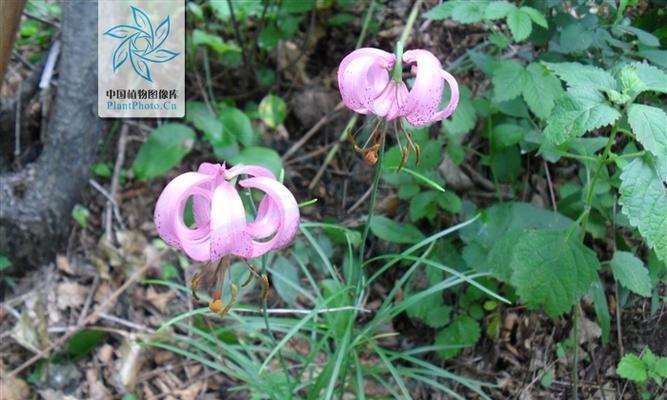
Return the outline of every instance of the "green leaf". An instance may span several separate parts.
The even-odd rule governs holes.
[[[299,292],[298,288],[300,287],[299,278],[299,270],[294,264],[284,257],[279,255],[274,260],[271,275],[271,281],[273,286],[280,297],[292,308],[295,304]]]
[[[435,20],[441,20],[450,18],[455,7],[463,2],[460,0],[451,0],[438,5],[427,12],[423,16],[428,19]]]
[[[191,128],[185,125],[176,123],[165,123],[151,132],[146,142],[142,144],[132,166],[135,177],[142,180],[152,179],[165,173],[178,164],[184,156],[190,152],[195,140],[195,133]]]
[[[532,27],[531,16],[525,12],[524,13],[523,7],[519,9],[514,9],[509,12],[507,16],[507,23],[511,33],[515,41],[519,42],[525,40],[529,36],[532,31]]]
[[[652,63],[667,69],[667,50],[661,50],[648,49],[644,50],[639,50],[636,55],[646,59]]]
[[[411,221],[415,222],[425,217],[429,218],[433,218],[437,212],[436,201],[435,203],[436,192],[429,191],[419,193],[410,200],[409,215]]]
[[[597,92],[585,89],[583,90],[577,90],[575,95],[572,90],[568,90],[568,94],[557,100],[551,114],[547,120],[547,125],[543,133],[551,143],[556,145],[564,143],[587,132],[613,123],[621,116],[617,110],[606,103],[603,96]]]
[[[281,97],[274,95],[268,95],[263,98],[259,105],[258,113],[260,117],[266,125],[272,128],[276,128],[278,125],[282,124],[286,117],[287,113],[287,107],[285,102]]]
[[[68,342],[68,353],[72,356],[78,358],[86,355],[87,354],[100,344],[106,335],[106,332],[87,329],[88,330],[83,330],[73,335]]]
[[[484,18],[490,20],[495,20],[507,17],[510,12],[516,9],[515,5],[506,1],[492,1],[485,10],[484,14]]]
[[[667,175],[658,175],[659,167],[655,165],[653,161],[637,158],[622,168],[619,202],[622,206],[622,211],[628,218],[631,225],[637,228],[649,246],[663,262],[667,262],[667,188],[665,184],[667,180]],[[667,164],[661,168],[667,170]]]
[[[629,354],[624,355],[619,363],[616,371],[618,375],[626,379],[631,380],[638,383],[642,383],[646,382],[647,378],[647,374],[646,367],[643,361],[636,355],[632,353],[627,353]]]
[[[523,6],[519,8],[524,14],[528,15],[533,22],[538,25],[544,28],[548,28],[548,24],[546,19],[543,13],[536,9],[528,6]]]
[[[492,81],[494,85],[494,98],[498,103],[506,100],[510,100],[520,95],[524,87],[528,75],[521,64],[516,61],[507,60],[505,61],[499,61],[494,69]]]
[[[550,317],[554,318],[566,312],[579,301],[581,297],[598,278],[597,271],[600,265],[593,251],[577,241],[575,237],[567,238],[569,231],[529,231],[519,239],[513,250],[512,263],[514,270],[510,281],[516,288],[519,295],[529,308],[536,308],[542,305]]]
[[[616,25],[617,28],[620,29],[637,37],[638,41],[643,45],[650,47],[660,47],[660,39],[654,35],[641,29],[631,26]]]
[[[556,99],[562,96],[564,92],[558,79],[550,73],[550,72],[544,65],[537,63],[532,63],[527,66],[526,70],[528,73],[526,77],[522,93],[525,101],[532,112],[541,119],[546,119],[550,115],[555,103]]]
[[[611,319],[609,311],[609,307],[602,282],[599,279],[589,288],[588,295],[591,299],[595,309],[597,319],[601,329],[601,337],[603,344],[608,344],[611,328]]]
[[[282,3],[282,8],[289,13],[302,13],[310,11],[314,9],[316,5],[316,0],[299,0],[297,1],[286,1]]]
[[[223,107],[220,112],[219,118],[226,133],[232,135],[241,143],[245,146],[251,146],[257,144],[259,138],[256,135],[249,118],[240,110],[234,107]]]
[[[655,373],[662,377],[667,378],[667,357],[660,357],[657,361],[654,368]]]
[[[464,23],[473,23],[480,22],[483,18],[484,14],[484,10],[489,2],[486,1],[478,0],[476,1],[466,1],[458,4],[454,8],[451,14],[452,19],[459,22]]]
[[[280,41],[281,37],[280,33],[277,29],[273,24],[269,24],[268,26],[264,27],[258,36],[257,41],[258,45],[261,49],[268,50],[272,49],[276,47]]]
[[[465,85],[461,84],[459,87],[460,91],[460,99],[455,113],[449,118],[443,121],[443,131],[453,136],[459,136],[469,132],[474,128],[477,120],[476,113],[471,97],[471,92]]]
[[[283,168],[282,161],[279,154],[273,149],[265,147],[255,146],[245,148],[237,155],[229,159],[230,163],[235,164],[251,164],[263,166],[272,171],[277,178]]]
[[[439,206],[444,210],[454,214],[460,213],[462,209],[462,203],[460,198],[456,194],[451,191],[446,192],[437,194],[436,200]]]
[[[495,148],[503,148],[515,145],[521,142],[521,141],[527,133],[527,129],[525,127],[515,124],[507,123],[505,124],[500,124],[493,127],[493,144]]]
[[[618,90],[616,81],[612,75],[600,68],[589,65],[583,65],[579,63],[571,62],[565,63],[544,63],[547,67],[557,75],[561,79],[567,83],[569,87],[585,89],[604,90]]]
[[[445,359],[453,357],[462,351],[463,348],[473,346],[479,339],[481,335],[481,330],[479,325],[473,318],[466,316],[459,316],[448,326],[436,334],[435,341],[435,346],[450,346],[452,347],[439,350],[438,354]]]
[[[645,149],[657,156],[667,155],[667,114],[662,110],[658,108],[639,104],[633,104],[629,107],[628,114],[628,121],[639,142],[643,145]]]
[[[190,122],[199,130],[203,132],[207,142],[216,150],[237,144],[233,136],[224,134],[222,124],[204,102],[187,101],[186,104],[186,120]]]
[[[647,297],[651,296],[651,290],[652,286],[648,271],[641,260],[631,253],[623,251],[616,251],[610,263],[611,269],[616,280],[624,287],[642,296]]]
[[[567,53],[576,53],[585,51],[593,44],[594,38],[593,32],[582,24],[578,23],[573,23],[566,26],[561,32],[559,42],[561,51]]]
[[[5,256],[4,255],[0,255],[0,271],[4,271],[4,270],[9,268],[12,264],[10,260]]]
[[[72,218],[83,228],[87,228],[87,223],[90,213],[88,209],[80,204],[76,204],[73,208],[71,214]]]
[[[644,83],[645,87],[642,91],[654,91],[663,93],[667,93],[667,74],[663,71],[653,66],[646,63],[634,63],[633,65],[640,80]]]
[[[408,224],[400,224],[384,216],[372,216],[370,224],[370,229],[372,233],[381,239],[390,242],[408,244],[415,243],[425,238],[424,236],[414,225]]]
[[[210,48],[219,54],[224,54],[228,52],[233,52],[240,53],[241,49],[236,44],[224,42],[220,36],[214,35],[198,29],[195,29],[192,33],[192,43],[195,47],[202,46],[206,46]]]

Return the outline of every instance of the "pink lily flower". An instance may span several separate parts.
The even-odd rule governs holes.
[[[182,250],[192,259],[198,261],[216,261],[227,255],[233,255],[247,259],[256,258],[272,250],[279,249],[291,242],[297,232],[299,221],[299,211],[297,203],[291,192],[277,180],[271,171],[260,166],[240,165],[227,169],[225,165],[206,163],[202,163],[196,172],[187,172],[178,176],[169,182],[160,195],[155,208],[154,219],[158,234],[168,245]],[[266,193],[259,204],[255,220],[251,222],[247,221],[244,206],[240,196],[232,181],[238,178],[239,186],[259,190]],[[184,218],[184,211],[187,200],[193,198],[194,229],[185,225]],[[239,179],[242,174],[248,178]]]
[[[448,118],[457,107],[459,99],[458,85],[454,77],[443,69],[438,59],[427,50],[418,49],[405,51],[402,55],[402,62],[412,65],[411,72],[416,78],[410,91],[400,78],[390,79],[390,73],[396,62],[396,55],[376,48],[360,48],[347,55],[340,64],[337,75],[339,87],[344,104],[353,111],[362,114],[372,113],[389,121],[403,117],[413,126],[420,127]],[[445,81],[449,85],[451,94],[449,102],[443,110],[437,111],[442,98]]]

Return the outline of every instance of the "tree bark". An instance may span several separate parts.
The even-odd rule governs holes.
[[[25,1],[26,0],[0,0],[0,8],[3,12],[0,12],[0,27],[3,27],[0,31],[0,89],[2,86],[5,72],[11,56],[11,52],[16,34],[16,29],[18,28]]]
[[[71,221],[71,211],[87,181],[90,168],[94,160],[98,143],[106,124],[97,115],[97,3],[89,1],[64,1],[63,6],[62,33],[62,50],[59,62],[58,88],[53,113],[49,123],[48,135],[43,152],[36,161],[17,173],[0,175],[0,253],[8,256],[19,267],[35,266],[52,259],[62,243]]]

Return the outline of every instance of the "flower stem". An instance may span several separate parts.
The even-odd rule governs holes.
[[[403,42],[399,40],[396,44],[395,54],[396,58],[394,66],[392,73],[392,80],[399,82],[402,82],[402,66],[403,46]]]
[[[417,0],[414,4],[409,15],[400,38],[399,42],[406,44],[410,35],[417,16],[423,2],[423,0]]]

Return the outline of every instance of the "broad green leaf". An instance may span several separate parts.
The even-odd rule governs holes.
[[[479,325],[473,318],[466,316],[459,316],[448,326],[437,333],[435,339],[435,346],[450,346],[452,347],[439,350],[438,354],[445,359],[453,357],[462,351],[463,348],[473,346],[479,339],[481,335],[481,330]]]
[[[68,341],[68,354],[76,358],[81,357],[86,355],[101,343],[107,333],[99,330],[86,329],[74,334]]]
[[[280,297],[291,307],[295,305],[298,294],[300,285],[299,280],[299,270],[291,261],[284,257],[279,255],[274,259],[272,267],[271,278],[272,285]]]
[[[561,79],[567,83],[569,87],[585,89],[604,90],[618,90],[616,81],[612,75],[600,68],[589,65],[583,65],[579,63],[570,62],[564,63],[544,63],[547,67],[557,75]]]
[[[286,12],[291,13],[302,13],[310,11],[314,9],[316,5],[316,0],[299,0],[297,1],[286,1],[282,3],[282,7]]]
[[[638,41],[643,45],[650,47],[660,47],[660,39],[654,35],[641,29],[631,26],[616,25],[618,29],[620,29],[637,37]]]
[[[257,144],[258,138],[254,131],[250,120],[244,112],[234,107],[223,107],[219,114],[219,119],[224,129],[225,133],[229,134],[236,138],[241,143],[245,146],[251,146]]]
[[[492,81],[494,85],[494,99],[499,102],[512,99],[520,95],[524,87],[528,75],[521,64],[516,61],[507,60],[498,62],[493,72],[493,76]]]
[[[529,36],[532,31],[532,27],[531,16],[525,12],[524,13],[523,7],[520,9],[514,9],[509,12],[507,16],[507,23],[511,33],[515,41],[519,42],[525,40]]]
[[[507,17],[510,12],[516,9],[515,5],[506,1],[492,1],[485,10],[484,15],[484,19],[495,20]]]
[[[525,127],[515,124],[507,123],[505,124],[500,124],[493,127],[493,144],[495,148],[503,148],[515,145],[521,142],[521,141],[527,133],[527,129]]]
[[[0,271],[4,271],[4,270],[9,268],[12,264],[10,260],[5,256],[4,255],[0,255]]]
[[[536,9],[528,6],[523,6],[519,8],[524,14],[528,15],[533,22],[538,25],[544,28],[548,28],[548,24],[546,19],[543,13]]]
[[[637,55],[646,59],[652,63],[667,69],[667,50],[661,50],[648,49],[644,50],[638,50]]]
[[[548,69],[541,64],[537,63],[532,63],[526,67],[527,74],[522,92],[525,101],[532,112],[541,119],[546,119],[550,115],[555,103],[556,99],[562,96],[564,92],[558,79],[550,73]]]
[[[667,378],[667,357],[660,357],[657,361],[654,367],[654,369],[655,373],[664,378]]]
[[[559,42],[561,51],[567,53],[573,53],[582,52],[588,49],[593,44],[594,38],[594,32],[586,28],[582,23],[573,23],[566,26],[561,32]]]
[[[372,233],[381,239],[389,242],[409,244],[417,242],[424,239],[424,235],[413,225],[409,224],[400,224],[384,216],[372,216],[370,224],[370,229]]]
[[[229,162],[233,164],[251,164],[263,166],[272,171],[277,178],[280,174],[280,172],[283,168],[282,161],[278,153],[273,149],[265,147],[255,146],[245,148],[237,155],[229,159]]]
[[[453,1],[448,1],[438,5],[439,6],[434,7],[424,14],[424,18],[435,20],[441,20],[450,18],[455,7],[464,1],[458,0],[451,0]]]
[[[195,128],[203,132],[207,140],[212,144],[221,140],[223,129],[222,124],[204,102],[188,101],[186,104],[186,120],[193,124]]]
[[[477,119],[475,109],[471,99],[471,92],[467,87],[461,84],[459,87],[460,91],[460,97],[458,105],[454,114],[443,122],[443,131],[453,136],[459,136],[469,132],[474,128]]]
[[[261,49],[268,50],[275,48],[279,44],[281,37],[280,33],[278,30],[273,24],[269,24],[263,28],[258,36],[257,41],[258,45]]]
[[[434,217],[437,211],[437,205],[435,201],[436,196],[436,192],[432,191],[423,191],[414,196],[410,201],[409,214],[411,221],[415,222],[425,217],[430,219]]]
[[[210,48],[219,54],[224,54],[228,52],[235,52],[240,53],[241,49],[236,44],[224,42],[222,38],[216,35],[210,34],[202,30],[196,29],[192,33],[192,44],[195,46],[206,46]]]
[[[161,175],[177,165],[185,155],[189,153],[195,141],[195,133],[191,128],[185,125],[176,123],[166,123],[157,128],[150,133],[146,142],[142,144],[132,166],[135,177],[142,180],[151,179]]]
[[[446,192],[437,194],[436,200],[438,204],[442,209],[454,214],[461,212],[463,206],[460,198],[456,194],[451,191]]]
[[[519,239],[513,250],[512,263],[514,270],[511,278],[511,282],[519,295],[529,308],[536,308],[542,306],[550,317],[554,318],[570,310],[572,306],[576,304],[598,277],[597,272],[600,265],[594,252],[576,240],[574,236],[568,238],[568,231],[529,231]]]
[[[637,139],[645,148],[656,156],[667,155],[667,114],[662,110],[658,108],[640,104],[633,104],[629,107],[628,114],[628,120]]]
[[[663,71],[653,66],[646,63],[634,63],[633,65],[640,80],[644,83],[645,87],[642,91],[654,91],[663,93],[667,93],[667,74]]]
[[[90,215],[90,211],[86,207],[79,204],[76,204],[73,208],[71,214],[72,218],[83,228],[86,228],[87,226],[88,219]]]
[[[638,383],[642,383],[646,382],[647,378],[647,374],[646,367],[643,361],[636,355],[632,353],[627,353],[629,354],[624,355],[618,365],[616,371],[618,375],[626,379],[631,380]]]
[[[650,297],[652,286],[648,271],[643,262],[632,253],[623,251],[616,251],[610,263],[611,270],[615,278],[621,285],[637,294],[646,297]]]
[[[272,128],[275,128],[281,124],[282,124],[287,114],[287,105],[281,97],[274,95],[268,95],[263,98],[259,105],[259,110],[258,108],[259,115],[265,124]]]
[[[667,262],[667,189],[665,185],[667,181],[667,175],[663,176],[659,175],[660,167],[647,158],[637,158],[628,164],[622,169],[619,202],[622,206],[622,211],[628,218],[631,225],[637,228],[649,246],[663,262]],[[664,165],[662,169],[667,169]]]
[[[453,20],[463,23],[474,23],[482,21],[484,15],[484,11],[488,3],[487,1],[481,0],[474,1],[468,1],[462,2],[454,7],[451,16]]]
[[[568,90],[567,95],[557,100],[551,114],[547,120],[547,125],[543,133],[551,143],[556,145],[564,143],[587,132],[613,123],[620,117],[620,113],[614,108],[607,104],[603,96],[597,92],[591,90],[584,89],[580,90]]]

